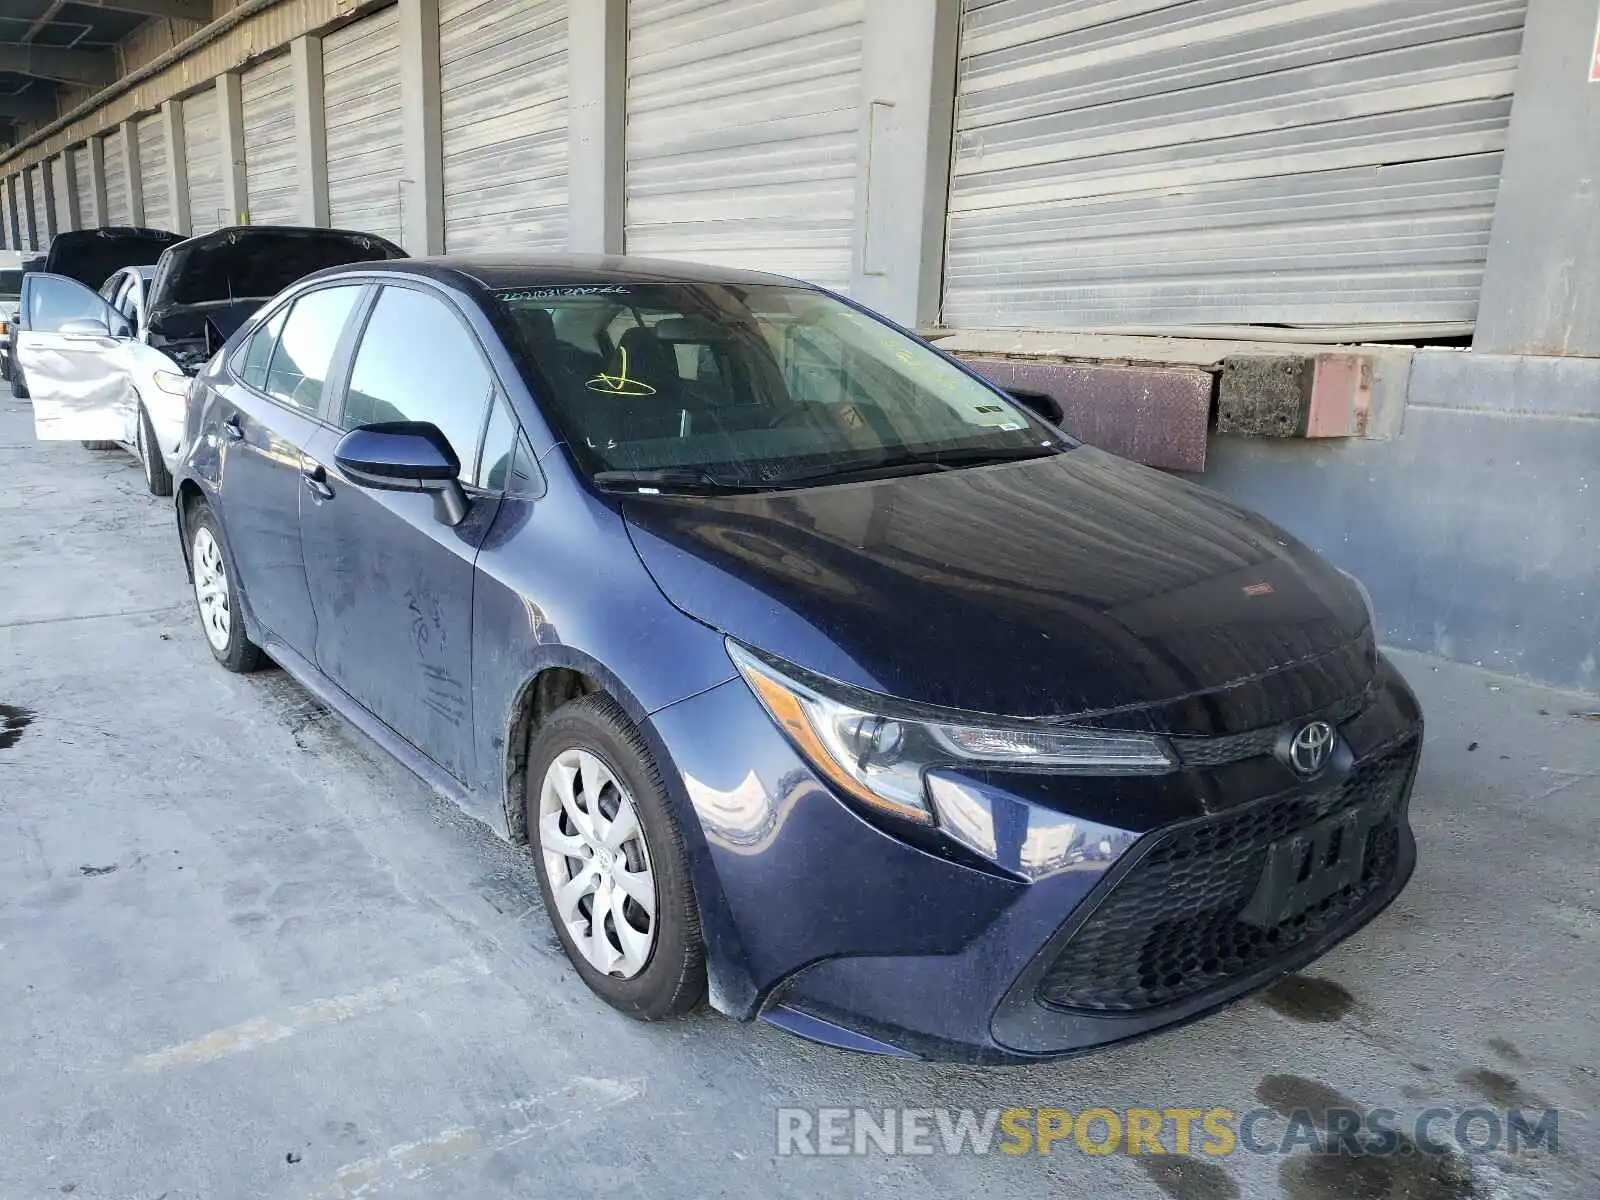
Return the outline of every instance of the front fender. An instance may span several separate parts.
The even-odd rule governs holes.
[[[131,341],[126,344],[124,351],[128,373],[138,402],[149,416],[157,447],[169,469],[180,460],[187,414],[188,395],[176,395],[162,388],[156,381],[156,374],[182,375],[180,367],[164,352],[141,342]]]

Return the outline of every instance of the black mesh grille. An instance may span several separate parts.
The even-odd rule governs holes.
[[[1055,1007],[1104,1012],[1138,1011],[1183,1000],[1253,972],[1302,945],[1353,922],[1383,899],[1398,867],[1402,791],[1418,746],[1413,738],[1359,765],[1338,787],[1254,804],[1173,830],[1163,836],[1107,894],[1042,977],[1037,990],[1039,1000]],[[1272,843],[1358,805],[1372,807],[1360,879],[1288,920],[1266,928],[1240,919],[1260,883]]]
[[[1173,737],[1169,739],[1184,766],[1194,768],[1214,767],[1270,753],[1284,729],[1296,727],[1277,725],[1230,735],[1211,737]],[[1362,710],[1371,698],[1364,690],[1326,709],[1308,714],[1297,725],[1312,717],[1324,719],[1336,726],[1342,725]]]

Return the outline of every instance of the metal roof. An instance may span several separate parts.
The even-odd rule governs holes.
[[[13,142],[18,125],[34,125],[56,119],[58,90],[63,84],[96,89],[112,82],[116,76],[114,45],[152,17],[210,21],[210,0],[6,0],[0,8],[0,145]]]

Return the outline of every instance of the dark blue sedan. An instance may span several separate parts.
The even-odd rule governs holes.
[[[622,259],[450,259],[356,264],[319,273],[286,290],[237,332],[195,382],[175,494],[204,636],[225,668],[246,672],[269,656],[421,775],[530,852],[547,912],[578,972],[600,998],[642,1020],[681,1014],[701,1002],[822,1041],[889,1054],[1007,1062],[1067,1053],[1185,1021],[1305,963],[1371,919],[1402,889],[1415,860],[1406,809],[1422,734],[1415,698],[1377,649],[1363,590],[1283,532],[1205,490],[1085,447],[925,342],[828,292],[767,275]]]

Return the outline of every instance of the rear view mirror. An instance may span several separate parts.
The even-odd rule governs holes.
[[[1007,389],[1007,394],[1020,405],[1053,426],[1059,426],[1064,416],[1061,406],[1054,398],[1045,393]]]
[[[466,498],[458,480],[461,462],[443,434],[434,424],[426,422],[386,422],[361,426],[345,434],[335,449],[335,462],[342,473],[355,485],[375,490],[431,493],[434,497],[436,518],[451,526],[459,524],[466,514]]]

